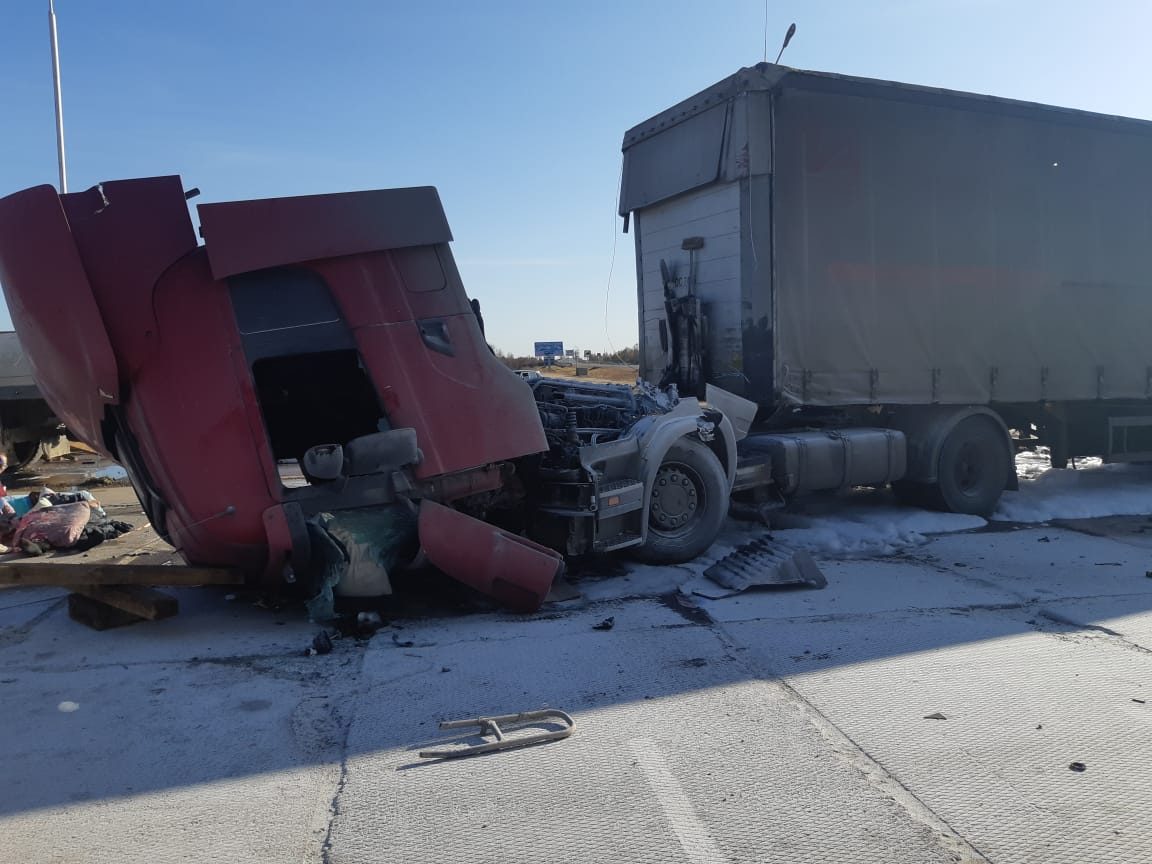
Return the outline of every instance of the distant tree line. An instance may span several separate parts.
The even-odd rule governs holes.
[[[581,352],[580,363],[598,363],[639,365],[639,346],[637,344],[630,347],[621,349],[617,351],[604,353],[587,351]],[[543,366],[543,360],[532,356],[517,356],[504,351],[498,348],[493,348],[495,355],[510,368],[514,370],[532,368],[539,368]],[[572,363],[571,358],[556,358],[563,363]]]

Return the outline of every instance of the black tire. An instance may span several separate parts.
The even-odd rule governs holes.
[[[19,470],[25,468],[37,459],[40,454],[40,441],[33,442],[18,442],[11,445],[9,449],[9,470]]]
[[[660,564],[682,563],[697,557],[712,545],[719,533],[728,509],[727,478],[719,459],[708,447],[699,442],[683,438],[670,447],[663,459],[650,493],[650,510],[646,542],[635,549],[635,557],[643,561]]]
[[[1003,432],[991,419],[980,416],[974,416],[961,421],[947,436],[941,449],[937,466],[938,483],[928,487],[929,503],[938,509],[950,512],[989,517],[994,511],[1009,478],[1009,453]]]

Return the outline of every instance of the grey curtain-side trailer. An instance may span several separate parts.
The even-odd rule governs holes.
[[[710,383],[758,403],[756,431],[744,444],[746,469],[736,491],[768,473],[782,493],[889,482],[907,500],[986,516],[1015,481],[1014,448],[1047,444],[1055,467],[1076,456],[1099,455],[1110,461],[1152,461],[1152,123],[965,93],[759,64],[741,71],[626,132],[620,210],[636,241],[642,377],[700,394]]]

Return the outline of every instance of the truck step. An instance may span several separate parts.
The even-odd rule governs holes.
[[[643,539],[640,534],[629,532],[621,532],[621,533],[597,542],[596,546],[598,551],[605,552],[609,552],[633,546],[639,545]]]
[[[599,484],[598,499],[598,515],[600,519],[612,518],[626,513],[633,512],[642,508],[645,500],[645,490],[642,482],[635,479],[620,479]]]

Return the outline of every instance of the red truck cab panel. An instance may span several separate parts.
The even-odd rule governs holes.
[[[119,377],[115,356],[82,259],[70,229],[59,195],[53,187],[44,184],[0,199],[0,280],[12,319],[43,397],[75,435],[97,449],[105,449],[100,430],[107,406],[120,403]]]
[[[396,249],[450,242],[452,236],[435,187],[404,188],[207,204],[198,207],[213,274],[218,279],[271,267],[339,257],[387,249]]]
[[[197,248],[197,240],[178,175],[122,181],[110,181],[84,191],[61,196],[68,224],[82,261],[113,350],[117,360],[122,381],[126,381],[151,358],[156,348],[158,332],[153,315],[152,291],[159,277],[175,262]],[[125,238],[132,238],[130,249],[125,249]],[[120,254],[107,254],[114,249],[121,249]]]
[[[75,433],[123,461],[153,523],[189,561],[243,567],[256,577],[276,578],[309,559],[308,520],[322,512],[393,506],[407,490],[448,488],[433,481],[443,475],[464,475],[450,486],[467,488],[469,471],[494,476],[487,466],[548,449],[532,390],[491,353],[451,256],[449,228],[435,188],[418,188],[203,205],[199,209],[206,246],[198,246],[178,176],[110,182],[63,198],[45,185],[0,200],[0,274],[16,327],[46,398]],[[338,445],[350,454],[339,477],[313,477],[301,488],[285,488],[280,465]]]

